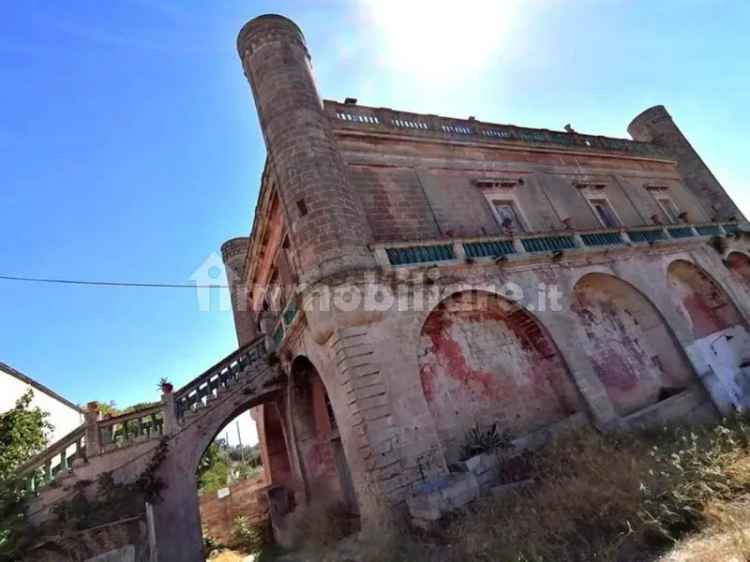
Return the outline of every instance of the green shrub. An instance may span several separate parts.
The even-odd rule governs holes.
[[[247,553],[258,553],[271,542],[271,533],[270,524],[267,520],[259,521],[253,521],[247,516],[240,516],[234,519],[232,532],[233,542],[233,547]]]
[[[203,546],[204,558],[208,559],[212,554],[222,546],[220,542],[214,537],[208,534],[204,528],[202,532]]]

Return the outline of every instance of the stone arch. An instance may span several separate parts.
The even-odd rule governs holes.
[[[180,451],[185,457],[185,463],[188,468],[192,467],[193,473],[197,471],[198,465],[204,452],[219,434],[238,416],[248,410],[255,410],[271,406],[281,408],[282,393],[278,391],[273,391],[264,396],[249,400],[245,399],[219,405],[205,417],[203,422],[194,429],[183,430],[178,436],[180,441]],[[192,438],[191,442],[183,442]],[[280,385],[286,385],[282,381]]]
[[[268,364],[256,363],[257,377],[264,377],[268,383],[261,389],[254,387],[254,377],[247,377],[239,384],[232,385],[216,400],[207,402],[210,407],[200,408],[183,419],[168,441],[168,453],[159,468],[159,475],[168,485],[162,492],[162,500],[154,506],[154,524],[159,542],[159,554],[169,560],[202,560],[201,517],[199,507],[196,472],[204,451],[225,426],[239,414],[260,405],[280,400],[283,396],[284,381],[281,372]]]
[[[731,273],[733,278],[747,291],[750,291],[750,258],[747,254],[737,251],[731,251],[724,262]]]
[[[692,333],[692,340],[687,349],[717,407],[725,415],[737,409],[747,409],[750,405],[750,338],[747,323],[730,296],[715,279],[699,266],[685,260],[676,260],[670,264],[667,275],[673,299],[686,318]],[[743,258],[734,257],[735,264]]]
[[[709,336],[738,325],[745,325],[744,319],[728,294],[713,277],[700,267],[686,260],[676,260],[669,265],[667,275],[674,299],[689,321],[693,335],[696,340]]]
[[[581,347],[590,359],[617,414],[628,415],[685,389],[695,383],[694,372],[682,348],[668,325],[652,302],[631,284],[610,274],[594,272],[582,276],[574,286],[570,309],[578,319],[582,330]]]
[[[421,329],[418,353],[421,385],[449,463],[457,460],[465,433],[476,423],[487,426],[497,423],[500,429],[507,429],[516,435],[522,435],[563,420],[581,409],[580,398],[557,347],[539,321],[525,309],[496,294],[480,291],[462,291],[447,296],[428,315]]]
[[[305,355],[299,355],[291,363],[292,394],[291,420],[306,486],[308,501],[339,501],[353,509],[357,507],[348,465],[345,456],[333,407],[323,379],[315,366]]]

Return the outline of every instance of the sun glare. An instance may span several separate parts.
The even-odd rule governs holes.
[[[462,79],[477,73],[490,64],[508,38],[511,22],[517,7],[516,0],[464,0],[459,2],[442,0],[425,1],[421,0],[362,0],[368,20],[376,33],[380,64],[411,75],[415,78],[450,80]]]

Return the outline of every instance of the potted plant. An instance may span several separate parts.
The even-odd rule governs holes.
[[[158,387],[163,394],[168,394],[172,393],[173,389],[173,385],[167,378],[161,377]]]

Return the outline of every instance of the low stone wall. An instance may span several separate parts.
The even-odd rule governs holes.
[[[411,497],[406,500],[412,522],[416,527],[430,529],[449,512],[462,508],[483,495],[490,493],[496,496],[502,496],[530,484],[522,474],[509,474],[510,480],[506,481],[500,467],[506,464],[511,473],[518,472],[518,463],[523,460],[523,454],[541,447],[555,436],[580,429],[588,424],[585,415],[578,413],[560,422],[524,436],[513,441],[513,449],[503,454],[489,453],[475,456],[454,466],[458,470],[416,486]]]
[[[693,387],[641,410],[624,419],[627,428],[640,429],[651,427],[658,427],[679,420],[683,423],[694,424],[701,424],[715,421],[718,416],[718,411],[706,394],[706,391],[699,387]]]
[[[23,562],[151,562],[155,561],[148,530],[147,516],[145,515],[125,519],[90,529],[63,536],[49,537],[44,538],[29,552],[22,557]]]
[[[204,534],[210,536],[223,544],[229,544],[232,539],[232,530],[235,519],[244,515],[255,521],[261,521],[269,517],[268,503],[264,492],[267,486],[264,477],[260,476],[238,482],[217,492],[201,495],[200,502],[201,521]]]

